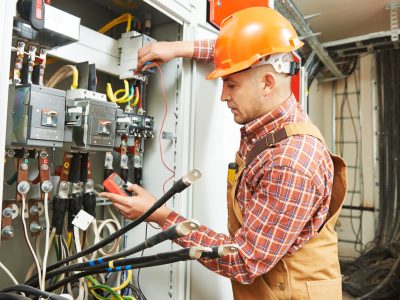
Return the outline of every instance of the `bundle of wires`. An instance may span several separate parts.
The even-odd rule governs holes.
[[[376,59],[377,74],[379,125],[380,132],[379,137],[379,206],[378,225],[376,237],[369,250],[365,251],[354,261],[341,263],[344,276],[343,289],[350,294],[361,299],[399,299],[400,293],[400,178],[400,124],[399,120],[400,110],[400,88],[398,83],[400,79],[400,49],[377,52]]]
[[[140,20],[129,13],[124,13],[126,14],[123,14],[119,17],[111,21],[98,30],[100,33],[104,33],[108,31],[112,28],[119,24],[126,23],[126,32],[130,32],[131,30],[132,21],[136,21],[136,26],[138,31],[141,31],[142,25]]]
[[[79,77],[78,71],[76,67],[72,65],[64,65],[64,66],[57,70],[46,83],[46,86],[52,88],[56,86],[59,82],[72,75],[73,78],[71,86],[71,89],[77,89],[78,87],[78,75]]]

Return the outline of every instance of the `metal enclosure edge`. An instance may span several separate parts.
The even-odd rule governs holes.
[[[0,36],[0,70],[9,70],[10,66],[11,49],[10,48],[12,40],[13,17],[15,13],[15,8],[16,0],[5,0],[0,2],[0,16],[2,32]],[[0,98],[3,104],[3,108],[0,114],[0,149],[3,149],[0,158],[0,182],[4,182],[4,161],[5,157],[3,152],[5,148],[6,132],[7,131],[6,124],[7,120],[8,92],[8,72],[0,72]],[[3,195],[3,183],[0,186],[0,194]],[[0,201],[0,211],[2,211],[2,198]],[[0,224],[2,216],[0,213]]]

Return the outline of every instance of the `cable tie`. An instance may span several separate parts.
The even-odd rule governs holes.
[[[119,266],[114,269],[117,271],[121,271],[123,269],[121,268],[123,267]]]
[[[125,265],[125,270],[131,270],[132,269],[132,265],[127,265],[126,267]]]
[[[91,260],[88,262],[91,267],[95,266],[95,262],[92,260]]]
[[[112,272],[114,270],[112,268],[108,268],[106,269],[108,272]]]
[[[98,258],[97,261],[102,264],[104,263],[104,262],[103,258]]]

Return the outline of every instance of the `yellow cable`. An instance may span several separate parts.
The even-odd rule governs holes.
[[[114,287],[112,287],[113,292],[114,291],[118,291],[121,290],[125,288],[131,283],[133,275],[133,271],[132,270],[128,270],[127,272],[128,274],[127,278],[121,285]]]
[[[135,99],[133,103],[132,102],[131,107],[135,107],[138,103],[140,97],[139,94],[139,89],[137,86],[135,89]]]
[[[104,33],[106,32],[117,25],[122,23],[127,22],[126,31],[127,32],[129,32],[131,30],[131,26],[132,16],[130,13],[126,13],[104,25],[99,31],[100,33]]]
[[[116,101],[118,104],[121,104],[129,102],[133,99],[134,93],[132,93],[128,98],[124,99],[120,99]]]
[[[122,20],[127,17],[124,15],[126,14],[124,14],[119,17],[109,22],[97,31],[100,31],[98,32],[103,33],[107,31],[113,27],[114,26],[120,23],[117,22],[121,22],[121,18]]]
[[[111,102],[121,103],[125,103],[130,101],[132,99],[129,99],[129,84],[127,80],[124,80],[124,91],[125,91],[124,95],[120,98],[118,98],[116,97],[117,93],[115,93],[114,93],[112,88],[111,83],[107,83],[106,88],[107,95]],[[128,99],[130,100],[127,100]]]
[[[71,89],[77,89],[78,87],[78,80],[79,76],[78,69],[74,66],[73,65],[73,70],[72,70],[73,72],[72,77],[73,75],[73,80],[72,82]]]
[[[108,98],[110,101],[115,103],[116,101],[112,88],[111,84],[109,83],[107,83],[106,87],[106,91]]]
[[[133,270],[129,270],[127,271],[128,275],[127,278],[121,285],[116,287],[112,287],[111,290],[115,292],[121,290],[125,288],[131,283],[133,276]],[[92,289],[90,289],[92,285],[100,285],[93,277],[90,276],[85,278],[88,279],[88,285],[89,289],[92,294],[96,299],[103,300],[104,298],[99,295]],[[100,289],[104,290],[106,289],[103,289],[99,287]],[[109,265],[110,267],[110,263],[109,261]],[[113,267],[114,267],[113,263],[112,266]],[[133,297],[133,299],[137,299],[135,298]],[[123,300],[122,296],[121,299]]]
[[[108,268],[114,269],[115,268],[114,265],[114,261],[109,261],[108,266],[110,267]]]
[[[120,93],[124,93],[125,91],[125,89],[121,89],[117,90],[114,94],[115,98],[116,96],[117,98]]]
[[[125,299],[121,296],[117,294],[117,299],[113,296],[110,298],[106,298],[101,296],[93,289],[91,289],[92,285],[93,284],[89,281],[88,280],[88,285],[90,293],[97,299],[100,300],[108,299],[115,300],[123,300]],[[97,287],[95,288],[100,289],[107,292],[111,292],[105,288],[101,287]]]
[[[72,242],[72,238],[73,236],[72,232],[68,232],[67,239],[67,246],[69,250],[70,247]]]
[[[132,16],[133,15],[129,14],[128,17],[126,29],[126,32],[130,32],[131,30]]]

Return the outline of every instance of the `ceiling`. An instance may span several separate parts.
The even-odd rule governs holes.
[[[321,15],[309,20],[310,25],[314,32],[322,32],[318,39],[322,42],[332,41],[375,32],[390,30],[389,10],[385,10],[385,4],[400,1],[392,0],[304,0],[295,0],[293,1],[304,16],[320,13]]]

